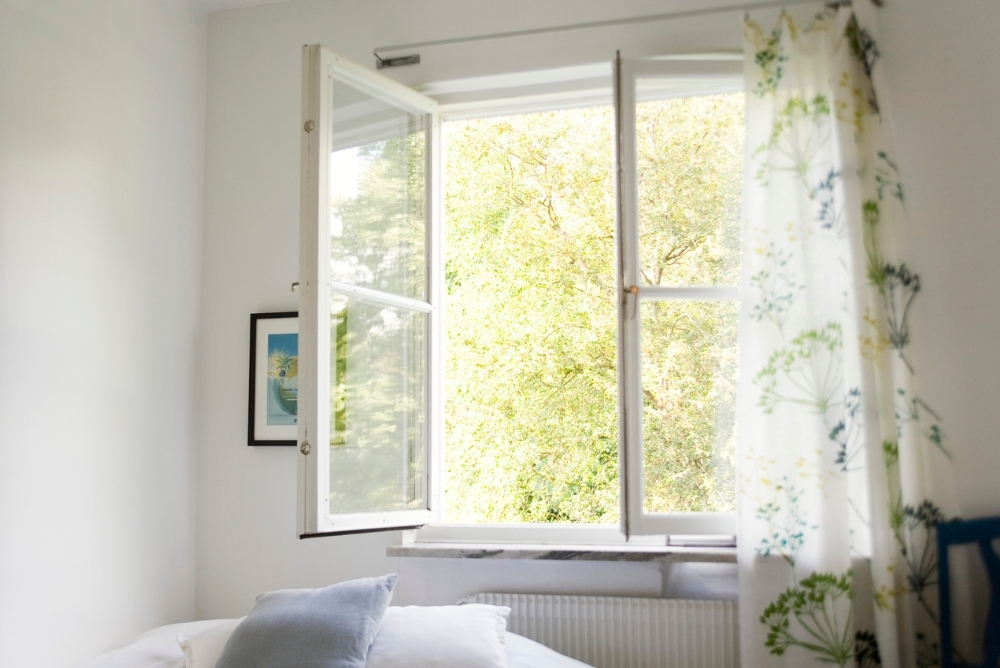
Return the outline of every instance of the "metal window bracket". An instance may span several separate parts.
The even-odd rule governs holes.
[[[373,52],[376,62],[377,69],[381,69],[395,67],[420,64],[420,54],[415,54],[391,58],[383,58],[379,56],[377,52]]]

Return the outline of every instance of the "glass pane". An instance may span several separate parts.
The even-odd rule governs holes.
[[[671,286],[698,285],[737,285],[739,271],[742,160],[745,137],[743,122],[744,93],[670,99],[656,99],[663,96],[661,80],[639,78],[637,82],[636,139],[638,188],[639,248],[641,279],[645,284]]]
[[[330,161],[331,241],[331,279],[421,300],[425,299],[425,150],[427,116],[407,111],[349,84],[335,80],[333,87],[333,150]]]
[[[618,457],[613,169],[613,112],[608,106],[449,122],[445,124],[446,240],[446,324],[445,377],[446,441],[445,520],[451,522],[528,523],[555,522],[614,523],[618,521]]]
[[[735,415],[738,303],[734,301],[667,301],[641,304],[641,368],[643,399],[644,508],[646,512],[733,512],[735,508]]]
[[[331,301],[330,509],[330,513],[370,512],[426,508],[425,460],[426,456],[425,407],[426,348],[425,343],[426,315],[391,307],[372,305],[336,295]]]

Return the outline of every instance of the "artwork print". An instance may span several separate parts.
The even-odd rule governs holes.
[[[267,334],[267,407],[266,424],[270,426],[279,425],[297,425],[298,373],[298,333],[293,333]]]
[[[248,427],[248,445],[295,445],[298,437],[298,383],[299,377],[298,312],[251,313],[250,332]]]

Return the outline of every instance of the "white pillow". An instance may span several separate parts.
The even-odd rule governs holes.
[[[216,665],[229,638],[235,629],[244,618],[222,620],[220,624],[196,634],[188,636],[181,634],[177,636],[176,640],[184,654],[185,668],[215,668]]]
[[[383,617],[380,629],[368,653],[367,668],[507,668],[504,639],[510,608],[478,604],[458,606],[427,607],[423,606],[389,607]]]

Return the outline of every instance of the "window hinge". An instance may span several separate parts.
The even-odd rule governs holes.
[[[304,129],[306,133],[311,133],[315,126],[314,122],[312,120],[308,120],[304,125]]]
[[[302,454],[307,456],[311,453],[312,447],[305,439],[300,446],[300,450]]]

